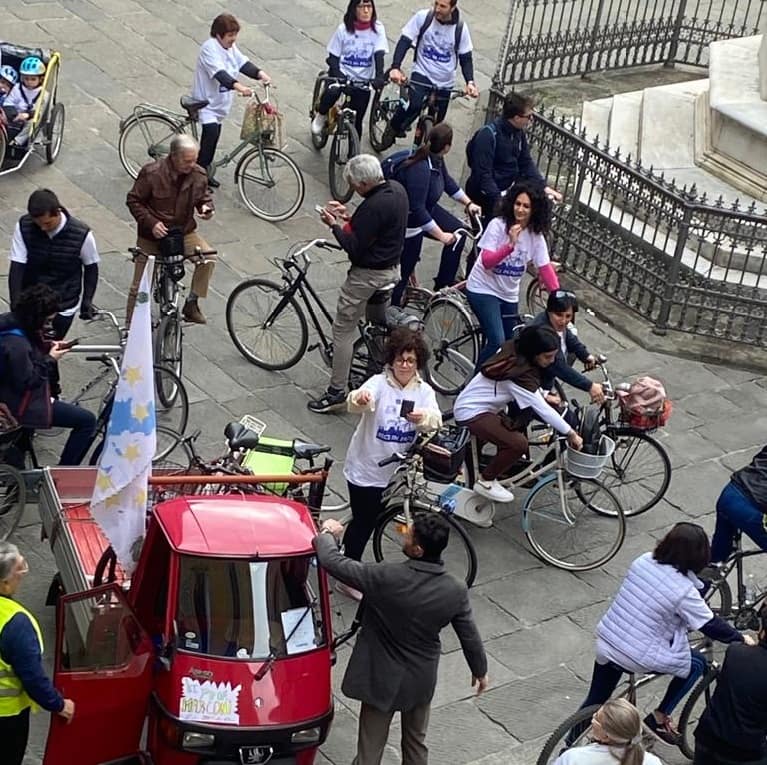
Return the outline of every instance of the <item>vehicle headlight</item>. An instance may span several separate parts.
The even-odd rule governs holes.
[[[182,742],[182,748],[204,748],[213,747],[215,743],[215,736],[216,735],[191,731],[187,731],[183,733]]]
[[[313,727],[293,732],[291,736],[291,742],[295,744],[311,744],[319,742],[321,731],[319,726]]]

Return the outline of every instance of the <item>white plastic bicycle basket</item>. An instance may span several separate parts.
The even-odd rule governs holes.
[[[590,454],[575,450],[568,445],[565,457],[565,469],[571,475],[578,478],[589,479],[597,479],[615,450],[615,442],[606,435],[601,435],[597,454]]]

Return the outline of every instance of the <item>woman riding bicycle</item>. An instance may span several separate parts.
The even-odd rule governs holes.
[[[374,0],[350,0],[341,24],[337,28],[327,47],[328,77],[341,80],[346,79],[353,81],[373,81],[376,88],[382,88],[385,83],[384,74],[384,56],[389,50],[384,26],[377,18]],[[350,107],[356,112],[355,126],[358,137],[362,137],[363,122],[370,98],[370,90],[341,82],[329,84],[321,97],[316,114],[311,123],[311,132],[316,135],[321,135],[327,121],[328,113],[343,91],[349,98]]]
[[[592,717],[590,734],[594,743],[564,751],[556,760],[553,765],[662,765],[661,761],[653,754],[646,752],[642,744],[642,720],[636,707],[627,700],[622,698],[609,700],[598,709]]]
[[[433,127],[425,143],[410,157],[404,160],[396,171],[396,179],[405,187],[409,202],[409,217],[400,267],[401,277],[392,295],[392,305],[399,305],[406,286],[420,258],[424,235],[441,242],[443,246],[439,270],[434,280],[435,290],[453,284],[457,273],[465,240],[463,236],[457,240],[453,232],[464,224],[438,203],[444,193],[463,204],[469,215],[479,215],[481,211],[470,199],[449,173],[444,159],[451,149],[453,137],[452,128],[444,122]]]
[[[596,658],[589,693],[580,708],[603,703],[612,695],[623,673],[658,673],[674,675],[656,710],[645,718],[644,723],[660,738],[668,743],[675,743],[679,735],[673,724],[671,713],[707,668],[706,658],[699,652],[689,647],[688,631],[697,630],[712,639],[725,643],[737,641],[753,642],[711,611],[699,591],[703,585],[696,575],[710,562],[709,540],[704,529],[696,524],[681,521],[658,544],[652,553],[648,552],[633,561],[611,605],[597,626]]]
[[[524,430],[535,415],[566,437],[569,444],[576,449],[582,448],[582,438],[549,403],[541,390],[545,369],[552,364],[560,348],[558,335],[551,329],[546,327],[525,327],[516,339],[507,341],[499,352],[482,366],[481,370],[458,396],[454,405],[454,415],[457,423],[468,427],[471,433],[481,441],[495,444],[498,451],[488,465],[482,469],[473,486],[474,491],[491,501],[508,502],[513,501],[513,494],[498,482],[498,477],[507,472],[528,450],[528,442]],[[519,411],[514,421],[502,413],[513,402]]]
[[[494,354],[504,341],[511,337],[513,329],[520,323],[518,307],[520,282],[530,262],[537,267],[540,280],[549,292],[559,289],[558,277],[551,264],[545,236],[550,224],[550,204],[539,184],[517,183],[507,191],[500,204],[497,216],[492,219],[479,242],[480,255],[467,280],[466,294],[484,332],[485,343],[478,360],[479,366]]]
[[[361,561],[364,549],[374,529],[377,518],[383,511],[382,496],[396,468],[395,464],[380,468],[378,464],[396,452],[405,451],[419,433],[438,429],[442,422],[434,390],[420,378],[417,369],[423,368],[429,353],[420,334],[406,328],[397,328],[390,334],[385,347],[385,371],[368,379],[360,388],[349,393],[347,403],[349,411],[362,415],[348,447],[344,471],[348,486],[352,518],[346,529],[343,540],[346,556]],[[359,592],[339,583],[338,590],[358,600]]]

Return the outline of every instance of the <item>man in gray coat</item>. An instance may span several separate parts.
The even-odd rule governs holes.
[[[466,585],[446,572],[440,557],[449,540],[449,525],[436,513],[415,514],[403,548],[409,560],[395,563],[362,563],[345,557],[339,552],[337,540],[341,538],[345,527],[335,520],[326,520],[314,542],[320,564],[339,580],[363,593],[361,625],[342,685],[344,695],[361,701],[357,754],[353,765],[379,765],[387,741],[390,724],[395,711],[402,714],[402,765],[427,765],[428,750],[425,744],[431,701],[436,685],[441,646],[439,636],[440,630],[450,622],[457,634],[479,695],[488,687],[487,660],[480,636],[473,620]]]

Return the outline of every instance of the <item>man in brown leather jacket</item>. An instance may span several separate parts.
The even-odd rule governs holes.
[[[205,221],[214,215],[213,199],[208,187],[206,172],[196,163],[200,145],[190,135],[178,134],[171,141],[169,156],[144,166],[127,196],[127,206],[138,224],[137,247],[148,255],[160,255],[160,242],[172,228],[180,229],[183,234],[183,248],[186,259],[193,256],[197,247],[204,252],[212,249],[196,231],[195,212]],[[198,298],[206,298],[214,264],[206,255],[206,262],[196,263],[189,294],[183,310],[184,319],[203,325],[207,321],[198,306]],[[126,324],[130,323],[140,281],[146,262],[146,257],[137,256],[126,311]]]

